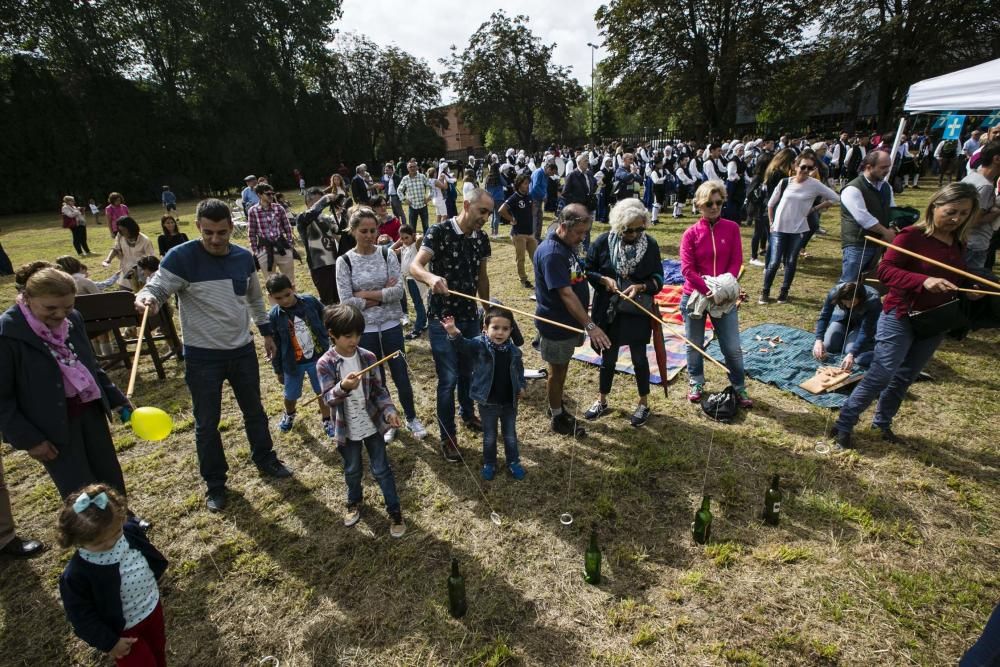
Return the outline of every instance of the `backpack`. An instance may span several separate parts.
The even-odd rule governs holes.
[[[956,157],[957,153],[957,142],[953,140],[946,140],[943,145],[941,151],[941,156],[945,158],[952,158]]]
[[[738,415],[739,407],[736,390],[732,386],[728,386],[721,392],[715,394],[711,394],[702,403],[701,408],[707,416],[720,422],[728,424]]]
[[[385,245],[378,245],[386,265],[387,276],[388,274],[388,258],[389,246]],[[346,252],[342,256],[348,268],[353,272],[353,267],[350,258]]]

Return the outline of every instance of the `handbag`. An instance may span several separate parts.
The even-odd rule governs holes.
[[[941,305],[924,311],[910,311],[909,320],[914,334],[917,339],[924,339],[936,336],[958,329],[965,328],[969,323],[962,300],[958,299],[953,299]]]
[[[640,315],[648,317],[648,313],[644,312],[634,304],[626,299],[614,294],[618,299],[616,310],[618,314]],[[653,294],[643,292],[631,298],[648,311],[655,314]],[[618,282],[620,291],[623,291],[629,285],[624,285],[619,277]]]

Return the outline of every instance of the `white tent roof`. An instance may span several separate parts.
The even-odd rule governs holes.
[[[930,112],[954,109],[971,111],[1000,109],[1000,58],[979,65],[915,83],[909,89],[903,111],[911,113]]]

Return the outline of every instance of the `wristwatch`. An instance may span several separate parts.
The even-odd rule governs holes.
[[[589,333],[595,329],[596,329],[596,324],[593,322],[589,322],[585,327],[585,331]]]

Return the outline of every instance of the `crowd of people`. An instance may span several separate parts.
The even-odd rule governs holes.
[[[154,314],[175,300],[179,309],[186,380],[193,407],[197,456],[210,512],[226,510],[228,465],[219,428],[223,384],[228,382],[239,406],[253,462],[263,475],[281,479],[294,474],[278,457],[262,399],[255,328],[283,394],[278,431],[293,429],[306,376],[317,398],[318,424],[342,455],[347,492],[344,525],[361,520],[363,451],[383,496],[392,538],[404,536],[406,527],[387,448],[403,428],[417,441],[428,435],[416,407],[405,343],[427,335],[435,369],[438,445],[446,462],[463,461],[456,412],[465,430],[481,435],[481,478],[492,481],[499,470],[498,439],[503,436],[504,467],[514,481],[525,479],[516,424],[525,386],[524,337],[513,312],[496,298],[488,270],[501,226],[509,225],[518,279],[536,302],[533,345],[547,365],[546,412],[554,434],[584,437],[585,423],[608,415],[620,347],[630,347],[638,398],[627,419],[637,429],[650,420],[650,372],[645,348],[662,329],[647,313],[664,284],[663,255],[649,229],[666,209],[675,218],[696,216],[678,240],[684,293],[680,305],[688,347],[688,400],[701,403],[706,385],[701,347],[711,320],[740,407],[751,409],[739,340],[744,252],[740,226],[753,226],[749,263],[765,271],[758,305],[769,308],[771,285],[784,267],[776,305],[789,302],[798,259],[819,227],[822,210],[840,207],[842,270],[816,317],[813,355],[820,361],[835,355],[842,369],[867,369],[830,432],[838,449],[852,448],[852,432],[864,410],[878,400],[872,426],[886,441],[899,442],[891,426],[907,390],[956,323],[957,289],[983,287],[942,267],[941,263],[991,279],[1000,219],[996,191],[1000,170],[1000,127],[981,141],[977,132],[961,146],[943,148],[924,135],[904,137],[894,171],[889,138],[770,139],[593,146],[470,157],[463,165],[386,162],[377,181],[361,163],[350,179],[337,172],[320,187],[298,182],[306,209],[295,215],[267,179],[248,176],[238,204],[207,198],[195,210],[196,239],[178,232],[176,199],[166,186],[156,249],[115,191],[103,212],[113,243],[103,265],[118,259],[114,288],[134,292],[136,312]],[[28,263],[17,272],[18,301],[0,316],[0,428],[6,441],[43,464],[65,501],[59,520],[61,543],[78,547],[59,583],[67,614],[79,637],[125,664],[164,664],[164,622],[156,584],[167,562],[144,535],[149,524],[132,514],[107,419],[133,407],[96,360],[104,341],[91,341],[74,303],[77,295],[100,290],[77,257]],[[595,401],[581,413],[564,401],[570,359],[585,342],[602,356]],[[894,187],[916,187],[928,167],[939,176],[939,186],[917,222],[895,216]],[[100,213],[92,199],[88,212],[67,195],[61,213],[78,256],[92,255],[85,232]],[[17,536],[0,477],[0,554],[31,557],[44,546]],[[294,277],[301,246],[316,296]],[[234,216],[245,215],[249,248],[233,242]],[[864,283],[874,275],[884,287],[883,293]],[[547,210],[556,215],[547,230],[542,219]],[[893,244],[885,252],[872,238]]]

